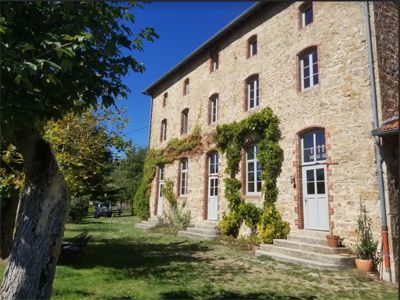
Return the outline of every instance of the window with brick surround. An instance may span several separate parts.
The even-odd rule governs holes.
[[[304,133],[301,137],[301,143],[302,155],[301,153],[302,161],[302,165],[313,164],[326,160],[326,153],[325,136],[324,129],[317,130],[311,131]]]
[[[255,56],[257,53],[257,36],[255,35],[248,39],[247,48],[247,58]]]
[[[303,28],[312,23],[313,21],[313,9],[312,2],[307,2],[302,5],[301,5],[299,9],[300,23],[300,27]]]
[[[186,79],[185,79],[183,87],[183,95],[187,95],[189,92],[189,78],[188,78]]]
[[[188,125],[189,109],[187,108],[181,112],[181,135],[186,134],[188,131]]]
[[[213,94],[209,99],[209,105],[208,120],[208,124],[210,125],[216,123],[218,118],[218,94]]]
[[[219,67],[219,51],[217,50],[213,50],[210,55],[210,72],[216,71]]]
[[[259,163],[257,159],[258,148],[257,144],[251,144],[246,150],[246,195],[261,195],[261,168]]]
[[[299,60],[300,84],[301,90],[305,90],[319,84],[318,63],[318,58],[317,49],[315,46],[299,55]]]
[[[259,79],[258,75],[251,75],[246,81],[246,110],[250,110],[254,108],[259,106]]]
[[[163,97],[162,106],[163,107],[165,107],[167,103],[168,93],[164,93]]]
[[[163,141],[166,141],[167,137],[167,121],[165,118],[164,120],[162,120],[161,124],[160,139],[161,143]]]
[[[182,158],[180,162],[180,177],[179,192],[180,196],[182,196],[187,195],[188,189],[188,159],[186,158]]]

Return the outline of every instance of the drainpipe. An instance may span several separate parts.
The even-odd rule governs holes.
[[[388,231],[386,215],[386,207],[384,189],[384,184],[382,167],[383,159],[379,137],[374,136],[377,169],[378,183],[378,187],[380,198],[381,226],[381,233],[383,248],[383,261],[384,265],[383,274],[383,280],[387,281],[391,281],[390,258],[389,254]],[[371,103],[373,115],[373,129],[377,129],[379,127],[377,107],[376,82],[375,79],[373,57],[372,44],[369,7],[368,0],[365,3],[365,18],[367,38],[368,54],[369,74],[371,86]]]

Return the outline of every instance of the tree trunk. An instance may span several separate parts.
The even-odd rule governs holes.
[[[50,299],[51,289],[55,274],[56,264],[60,249],[68,207],[68,195],[64,179],[59,169],[54,155],[49,144],[45,142],[37,131],[33,130],[31,132],[27,131],[17,137],[15,143],[24,160],[25,186],[22,202],[21,219],[18,224],[12,249],[1,287],[0,299]]]
[[[15,224],[17,210],[19,198],[19,190],[12,189],[9,199],[0,199],[0,201],[6,201],[6,203],[1,205],[0,219],[0,255],[1,259],[6,259],[10,254],[13,241],[13,236]]]

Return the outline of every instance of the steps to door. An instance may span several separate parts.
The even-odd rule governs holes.
[[[189,227],[184,231],[180,231],[178,232],[178,236],[182,236],[187,237],[192,239],[205,240],[212,240],[218,237],[219,233],[216,221],[203,221],[203,222],[195,224],[194,227]]]
[[[160,221],[156,218],[150,218],[147,220],[141,221],[140,223],[136,223],[135,226],[137,228],[144,229],[148,229],[156,227],[159,222]]]
[[[255,252],[256,256],[260,256],[265,255],[281,261],[285,261],[315,268],[329,269],[350,268],[354,267],[354,256],[350,255],[349,249],[342,247],[333,248],[327,246],[326,236],[327,232],[307,230],[294,230],[289,234],[287,239],[274,239],[272,244],[264,244],[260,245],[260,249]]]

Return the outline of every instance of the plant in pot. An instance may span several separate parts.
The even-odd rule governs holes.
[[[375,257],[376,259],[376,254],[378,242],[374,242],[373,240],[371,228],[371,219],[369,219],[367,215],[367,211],[365,205],[360,204],[360,214],[357,222],[358,224],[357,232],[358,236],[356,246],[355,244],[354,250],[356,257],[355,261],[357,269],[367,272],[371,272],[373,268],[374,262]]]
[[[339,236],[335,235],[333,235],[332,228],[330,227],[328,236],[326,235],[328,247],[333,247],[335,248],[339,246],[339,240],[340,240]]]

